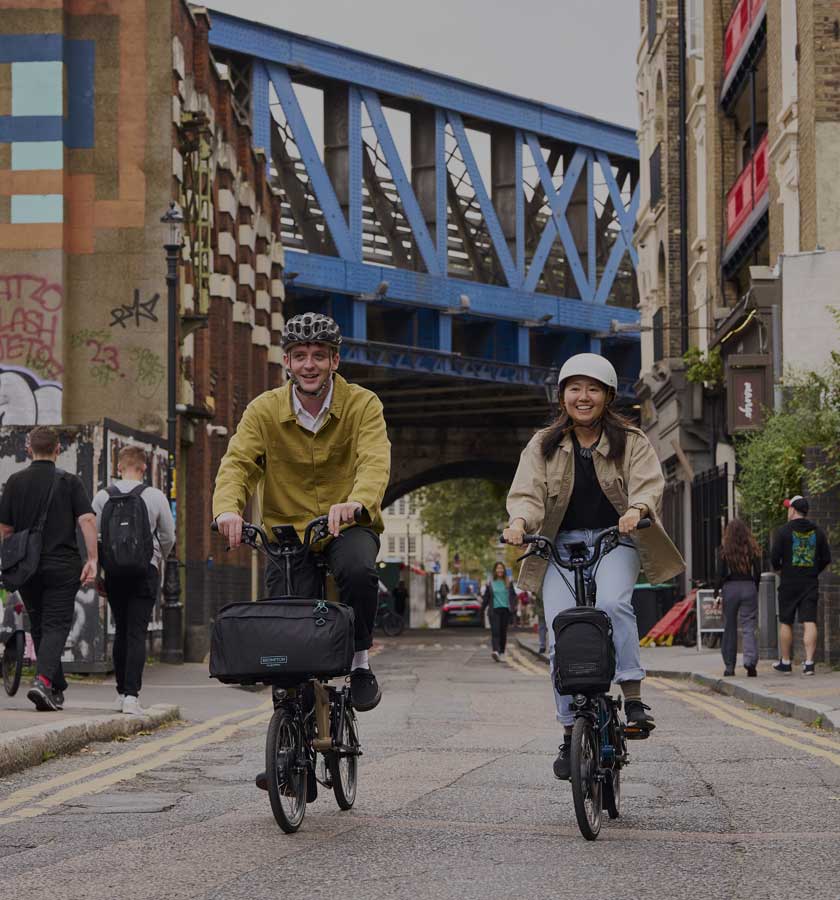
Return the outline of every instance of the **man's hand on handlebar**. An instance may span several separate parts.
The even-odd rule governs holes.
[[[219,532],[226,540],[230,549],[235,549],[242,543],[243,517],[235,513],[222,513],[215,520]]]
[[[636,530],[642,517],[641,512],[638,508],[632,507],[625,512],[620,518],[618,524],[618,529],[621,534],[629,534]]]
[[[356,512],[363,510],[363,505],[356,501],[349,501],[341,504],[335,504],[331,506],[328,515],[328,523],[329,533],[334,537],[338,537],[341,525],[352,523],[356,520]]]
[[[517,518],[506,528],[504,529],[502,537],[504,542],[516,546],[522,545],[525,532],[525,523],[521,518]]]

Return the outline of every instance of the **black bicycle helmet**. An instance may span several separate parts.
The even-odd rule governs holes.
[[[294,316],[286,321],[283,331],[281,342],[284,350],[294,345],[304,343],[324,343],[336,348],[340,347],[342,339],[339,327],[333,319],[324,314],[308,312]]]

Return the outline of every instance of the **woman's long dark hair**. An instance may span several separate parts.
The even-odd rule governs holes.
[[[609,443],[609,450],[608,459],[615,460],[623,458],[625,450],[627,431],[635,428],[631,422],[613,409],[608,403],[604,411],[601,421],[601,425]],[[558,418],[548,429],[542,439],[541,448],[544,458],[547,459],[557,451],[566,435],[570,433],[574,426],[574,421],[563,408]]]
[[[722,541],[721,556],[733,573],[742,574],[751,574],[753,561],[760,556],[760,551],[756,540],[747,524],[742,519],[734,518],[726,526]]]
[[[504,562],[498,561],[494,564],[491,574],[490,582],[496,580],[496,571],[497,567],[501,565],[503,569],[503,579],[506,586],[509,586],[509,580]]]

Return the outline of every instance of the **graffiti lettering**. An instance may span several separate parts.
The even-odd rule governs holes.
[[[21,367],[0,367],[0,425],[60,424],[61,420],[62,389],[60,384],[42,381],[33,373]]]
[[[112,344],[107,343],[110,336],[106,330],[83,329],[70,335],[70,345],[75,348],[84,347],[88,349],[90,354],[88,361],[90,374],[97,383],[103,386],[111,384],[116,378],[125,376],[120,367],[119,349]]]
[[[140,289],[135,289],[133,303],[112,308],[111,312],[112,320],[109,326],[119,325],[125,330],[127,321],[134,320],[134,324],[139,328],[141,319],[147,319],[156,323],[158,319],[155,313],[155,309],[160,297],[156,292],[148,301],[140,302]]]
[[[165,373],[165,369],[159,356],[146,348],[135,348],[130,351],[130,356],[136,367],[136,373],[135,377],[138,395],[144,399],[151,399],[157,392],[163,380]]]
[[[60,312],[63,302],[63,293],[61,287],[39,276],[24,274],[0,276],[0,360],[17,363],[49,380],[58,379],[64,369],[56,357],[60,331]]]

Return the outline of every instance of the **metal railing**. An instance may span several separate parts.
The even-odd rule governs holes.
[[[694,580],[712,584],[716,573],[717,552],[722,540],[723,530],[729,518],[728,493],[728,468],[725,464],[700,473],[693,480],[691,489],[692,547],[692,570],[691,575]]]
[[[763,13],[766,6],[766,0],[741,0],[735,8],[726,27],[724,47],[724,80],[728,75],[738,58],[747,40],[748,35],[753,24]]]

